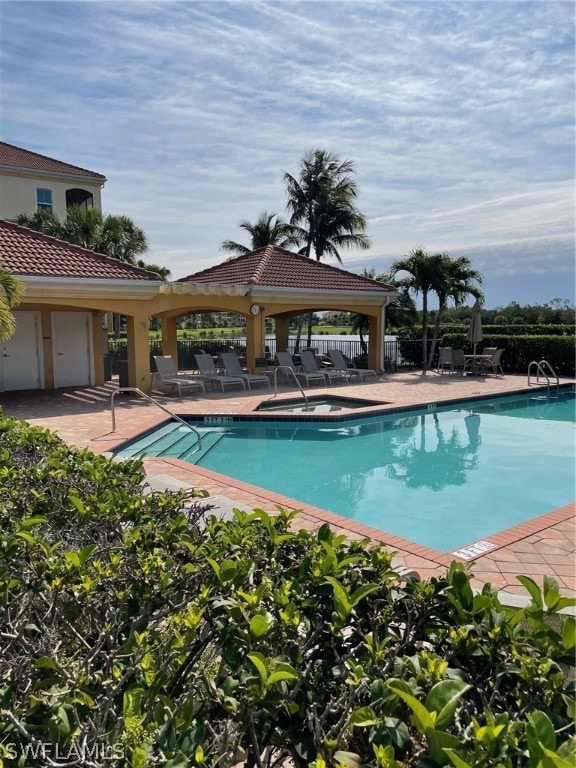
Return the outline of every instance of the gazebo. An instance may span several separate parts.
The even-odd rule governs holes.
[[[265,355],[265,318],[275,319],[276,349],[288,349],[289,321],[292,317],[314,311],[336,310],[352,312],[365,315],[369,318],[369,366],[379,371],[384,369],[384,345],[385,307],[397,295],[395,287],[378,281],[355,274],[275,246],[269,245],[162,286],[154,303],[160,309],[153,313],[162,320],[163,353],[177,357],[176,321],[179,316],[192,312],[210,312],[223,311],[241,314],[246,317],[247,365],[254,369],[256,359]]]

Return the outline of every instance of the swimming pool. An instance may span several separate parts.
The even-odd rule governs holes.
[[[335,421],[288,420],[241,420],[230,417],[230,421],[214,428],[191,422],[204,433],[202,451],[190,447],[194,440],[185,428],[169,425],[154,447],[150,437],[119,452],[123,455],[177,455],[198,465],[447,553],[574,501],[574,394],[570,392],[551,399],[528,395],[499,398]]]

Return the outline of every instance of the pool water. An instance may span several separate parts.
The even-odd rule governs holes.
[[[202,450],[191,454],[189,460],[196,464],[444,552],[454,550],[574,501],[575,489],[575,394],[565,393],[554,399],[534,397],[507,397],[448,406],[332,422],[288,421],[237,421],[212,431],[207,429]],[[180,431],[190,447],[195,438]]]

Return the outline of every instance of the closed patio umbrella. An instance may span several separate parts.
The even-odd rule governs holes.
[[[471,320],[466,340],[474,345],[474,354],[476,354],[476,345],[483,340],[483,334],[481,316],[481,305],[477,300],[472,309]]]

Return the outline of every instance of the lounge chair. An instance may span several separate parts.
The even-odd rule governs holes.
[[[219,373],[211,356],[206,353],[198,353],[195,356],[197,366],[201,376],[205,382],[216,383],[220,386],[223,393],[226,385],[231,386],[236,386],[241,385],[245,391],[246,387],[244,379],[238,376],[229,376]]]
[[[205,386],[202,377],[183,375],[179,374],[176,366],[171,356],[167,355],[165,356],[152,356],[156,367],[155,374],[163,384],[169,384],[178,388],[178,394],[182,397],[182,388],[200,388],[205,395]]]
[[[266,384],[270,389],[270,380],[268,376],[264,374],[255,374],[244,371],[237,355],[232,351],[227,353],[221,353],[220,357],[227,375],[234,377],[238,377],[244,380],[250,390],[252,384]]]
[[[288,368],[292,370],[294,376],[298,382],[303,381],[307,387],[312,382],[317,382],[322,384],[326,384],[326,379],[323,373],[319,372],[315,373],[307,373],[297,367],[290,353],[286,352],[277,352],[276,357],[280,368]],[[290,378],[291,377],[287,376],[289,382]]]
[[[454,364],[453,351],[452,347],[440,347],[439,351],[437,367],[437,371],[439,374],[448,373],[452,373],[454,370]]]
[[[349,379],[353,376],[357,376],[360,382],[365,378],[373,377],[377,378],[376,370],[359,368],[348,364],[341,350],[333,348],[328,350],[328,355],[332,363],[335,370],[346,375]]]
[[[299,354],[304,372],[310,374],[315,374],[319,373],[323,375],[326,382],[331,385],[335,381],[347,380],[348,377],[346,372],[340,371],[333,368],[321,368],[318,364],[314,353],[310,350],[304,350]]]
[[[496,376],[499,375],[504,375],[500,360],[500,359],[505,349],[495,349],[491,357],[487,359],[480,360],[479,365],[479,373],[487,375],[491,372]]]

